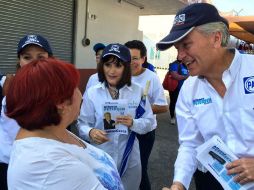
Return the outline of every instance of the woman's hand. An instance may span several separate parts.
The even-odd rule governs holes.
[[[127,115],[125,116],[117,116],[116,119],[117,124],[122,124],[128,126],[126,127],[131,127],[133,124],[133,119],[131,115]]]
[[[92,129],[91,129],[89,133],[90,138],[92,139],[94,143],[99,144],[101,144],[110,140],[109,139],[107,136],[107,133],[105,131],[98,129],[94,129],[96,128]]]
[[[245,184],[249,182],[253,182],[254,180],[254,158],[243,158],[236,160],[228,164],[227,164],[226,168],[228,169],[228,173],[229,175],[236,174],[236,175],[234,178],[235,181],[241,184]]]
[[[185,190],[185,187],[179,182],[174,182],[171,186],[170,188],[167,187],[163,187],[162,190]]]

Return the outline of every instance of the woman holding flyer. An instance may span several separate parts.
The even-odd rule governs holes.
[[[143,94],[143,89],[136,84],[131,82],[131,69],[130,67],[131,57],[129,49],[125,46],[120,44],[109,44],[103,51],[101,61],[98,66],[98,75],[100,83],[88,89],[83,98],[85,103],[82,104],[80,114],[78,127],[80,135],[82,138],[89,141],[97,147],[102,149],[112,156],[116,163],[119,170],[126,145],[131,131],[133,131],[139,134],[144,134],[151,130],[153,122],[153,114],[149,103],[145,104],[145,112],[141,118],[135,119],[136,111]],[[139,145],[137,139],[135,139],[132,151],[130,154],[124,174],[122,176],[122,180],[125,190],[138,190],[139,188],[141,177],[141,169]],[[113,120],[115,120],[115,129],[105,129],[103,121],[105,112],[110,113]]]

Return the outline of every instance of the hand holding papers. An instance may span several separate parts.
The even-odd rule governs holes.
[[[254,183],[248,183],[244,185],[242,185],[234,181],[235,174],[233,175],[228,175],[227,172],[226,165],[231,162],[238,159],[224,143],[218,136],[215,136],[197,148],[197,158],[210,173],[218,180],[225,190],[250,190],[254,188]]]
[[[91,128],[89,135],[91,139],[92,139],[94,143],[99,144],[101,144],[110,140],[109,139],[107,136],[107,133],[104,131],[99,129],[93,128],[92,130]]]

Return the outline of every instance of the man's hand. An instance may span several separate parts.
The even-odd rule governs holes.
[[[228,173],[229,175],[236,174],[236,175],[234,178],[235,181],[241,184],[245,184],[249,182],[253,182],[254,180],[254,158],[243,158],[236,160],[231,163],[227,164],[226,167],[228,169]]]
[[[90,138],[97,144],[101,144],[105,142],[109,141],[109,137],[108,139],[107,134],[105,131],[98,129],[94,129],[96,128],[92,129],[91,129],[89,133]]]
[[[171,186],[170,188],[167,187],[163,187],[162,190],[185,190],[185,187],[179,182],[174,182]]]

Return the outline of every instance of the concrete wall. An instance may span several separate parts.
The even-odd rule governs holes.
[[[119,43],[124,43],[129,40],[136,39],[142,40],[143,34],[142,32],[138,30],[139,18],[139,14],[140,10],[136,7],[128,4],[124,2],[120,3],[116,0],[88,0],[88,14],[86,14],[86,0],[77,0],[76,24],[75,33],[75,40],[74,63],[80,71],[81,75],[81,84],[80,88],[83,91],[85,85],[90,75],[96,72],[96,68],[95,59],[94,53],[92,49],[94,44],[101,42],[106,44],[118,42]],[[86,47],[82,45],[82,40],[85,34],[85,23],[86,15],[88,15],[87,26],[87,36],[90,40],[90,45]]]
[[[75,42],[75,58],[74,62],[77,68],[83,69],[87,69],[96,68],[94,54],[92,48],[95,43],[100,42],[108,44],[115,42],[124,43],[129,40],[134,39],[142,39],[142,32],[138,30],[139,14],[139,9],[133,6],[123,2],[119,3],[115,0],[89,0],[88,7],[88,13],[89,17],[87,25],[87,37],[90,39],[91,43],[89,46],[84,47],[81,42],[84,36],[85,29],[86,5],[86,0],[77,0],[77,13],[75,35],[76,33]],[[95,19],[91,18],[91,16],[95,15]]]

